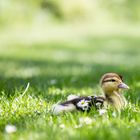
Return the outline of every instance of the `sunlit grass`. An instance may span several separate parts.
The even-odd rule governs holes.
[[[0,138],[13,140],[24,139],[52,140],[71,139],[77,139],[81,140],[90,139],[99,139],[103,140],[105,139],[114,140],[118,139],[138,140],[140,136],[140,98],[139,94],[140,82],[139,83],[140,75],[139,73],[140,69],[139,59],[140,61],[140,51],[139,47],[140,43],[138,33],[136,36],[123,34],[109,35],[97,35],[89,33],[81,35],[78,31],[77,36],[74,40],[70,36],[66,36],[66,40],[58,37],[55,41],[49,40],[41,39],[41,41],[34,41],[34,37],[26,40],[22,35],[18,38],[13,35],[11,39],[7,37],[8,41],[4,40],[1,41],[0,52]],[[112,115],[113,111],[111,110],[103,116],[100,116],[98,111],[93,111],[89,114],[77,112],[73,113],[68,113],[61,116],[52,116],[51,109],[52,105],[60,101],[64,101],[69,94],[83,95],[102,94],[102,93],[98,84],[102,74],[107,72],[116,72],[124,76],[124,81],[129,85],[131,89],[125,93],[125,95],[129,103],[127,107],[120,116],[118,115]],[[15,133],[10,134],[5,131],[5,126],[12,125],[16,126],[17,130]],[[29,88],[23,97],[22,95],[29,81],[30,85]],[[6,39],[6,36],[1,34],[2,37]],[[74,34],[71,30],[71,36]],[[88,122],[84,122],[85,119]]]

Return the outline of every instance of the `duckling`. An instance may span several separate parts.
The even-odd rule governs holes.
[[[89,112],[92,108],[99,109],[100,109],[106,106],[111,106],[117,110],[119,111],[124,107],[125,107],[127,103],[125,97],[122,95],[121,90],[122,89],[129,89],[129,88],[123,81],[122,76],[115,73],[107,73],[102,76],[100,81],[100,85],[104,94],[103,96],[84,96],[84,97],[72,95],[69,96],[67,101],[59,104],[54,105],[52,110],[54,115],[60,114],[63,112],[68,112],[72,111],[77,110],[84,112]]]

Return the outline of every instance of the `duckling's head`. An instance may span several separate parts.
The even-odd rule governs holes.
[[[120,89],[129,89],[129,88],[123,81],[122,76],[115,73],[107,73],[103,75],[100,82],[101,84],[102,89],[106,96],[107,95],[114,94],[114,92],[115,92],[119,93]]]
[[[121,93],[120,90],[123,89],[129,89],[129,88],[123,81],[122,76],[119,75],[115,73],[107,73],[103,75],[100,82],[101,84],[102,89],[105,95],[107,103],[112,105],[114,107],[119,111],[121,109],[125,106],[126,106],[127,103],[124,97]]]

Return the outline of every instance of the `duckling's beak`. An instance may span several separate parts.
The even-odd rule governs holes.
[[[124,83],[120,83],[118,86],[118,88],[125,89],[129,89],[129,86]]]

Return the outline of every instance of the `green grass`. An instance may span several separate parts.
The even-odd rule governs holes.
[[[133,140],[138,140],[140,137],[140,80],[140,42],[139,37],[120,35],[96,36],[90,35],[78,39],[77,41],[73,40],[51,42],[45,41],[41,43],[27,43],[19,41],[13,42],[1,43],[0,52],[0,138],[6,140],[51,140],[85,140],[89,139],[102,140],[106,139],[111,140],[118,140],[122,139]],[[107,72],[116,72],[124,76],[124,81],[132,88],[124,94],[125,95],[129,103],[126,109],[122,111],[121,115],[114,117],[111,110],[104,116],[99,116],[98,112],[94,111],[88,114],[84,114],[79,112],[65,114],[61,116],[53,116],[50,110],[51,106],[59,101],[64,101],[69,94],[84,95],[101,94],[101,91],[98,84],[102,74]],[[7,134],[4,127],[8,124],[12,124],[17,127],[17,131],[12,134]],[[93,120],[91,124],[79,122],[80,118],[85,118],[86,116]],[[30,87],[24,96],[22,96],[28,82],[30,83]],[[82,127],[75,128],[80,125]],[[66,128],[62,128],[63,125]]]

